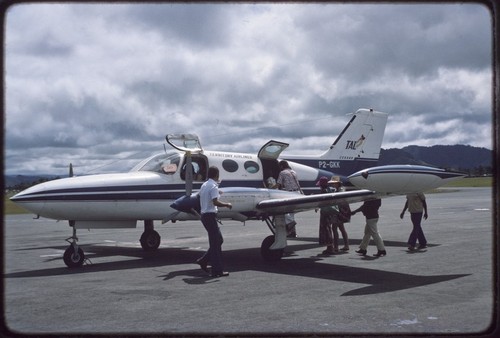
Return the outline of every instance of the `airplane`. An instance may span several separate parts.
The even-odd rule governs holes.
[[[103,174],[63,178],[39,184],[22,191],[11,198],[13,202],[41,217],[68,221],[74,234],[65,240],[70,243],[63,256],[64,263],[70,268],[83,266],[85,258],[84,252],[78,245],[77,229],[136,228],[138,220],[144,220],[144,229],[139,242],[145,251],[155,251],[159,246],[162,238],[154,228],[154,220],[169,221],[195,220],[199,218],[193,207],[194,196],[206,178],[208,167],[215,165],[220,169],[220,189],[224,200],[232,203],[233,209],[219,211],[219,218],[242,221],[253,220],[265,221],[273,234],[265,238],[261,246],[261,253],[264,259],[271,260],[280,259],[286,246],[286,231],[283,217],[284,213],[304,211],[344,201],[351,203],[392,194],[390,190],[378,192],[370,187],[372,182],[381,186],[392,181],[393,174],[402,175],[391,187],[397,194],[419,191],[421,187],[432,188],[465,175],[427,167],[393,167],[392,175],[378,167],[366,168],[345,178],[345,170],[340,175],[355,185],[360,184],[364,189],[321,195],[310,195],[317,190],[316,183],[321,176],[330,176],[333,172],[294,162],[288,162],[298,175],[305,194],[264,188],[265,181],[270,175],[277,179],[279,155],[289,144],[272,140],[265,144],[257,154],[224,152],[203,150],[199,138],[193,134],[171,134],[166,136],[166,142],[175,149],[148,157],[127,173]],[[365,166],[379,156],[369,144],[372,139],[380,147],[388,115],[368,109],[359,109],[331,147],[321,156],[319,161],[338,161],[340,167],[351,163],[365,160]],[[313,159],[309,157],[301,159],[310,164]],[[399,173],[403,169],[407,171]]]

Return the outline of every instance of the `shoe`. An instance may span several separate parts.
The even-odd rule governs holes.
[[[287,238],[297,238],[298,237],[296,233],[297,232],[294,232],[290,233],[288,236],[287,234]]]
[[[366,255],[367,251],[368,250],[363,249],[359,248],[361,249],[354,251],[357,253],[362,255]]]
[[[211,277],[217,278],[218,277],[225,277],[229,276],[229,273],[227,272],[222,272],[218,273],[215,273],[211,274]]]
[[[419,245],[417,249],[418,250],[424,249],[427,248],[427,245]]]
[[[209,273],[209,271],[207,263],[202,261],[199,258],[196,262],[196,264],[198,264],[202,270],[208,273]]]
[[[323,251],[322,250],[322,254],[326,255],[330,255],[335,253],[335,251],[331,249],[327,249]]]
[[[386,254],[386,250],[378,250],[377,254],[372,255],[375,257],[377,257],[386,256],[387,252]]]
[[[408,249],[410,251],[416,251],[417,250],[415,246],[409,246]]]
[[[339,250],[343,251],[349,251],[349,247],[348,246],[345,246]]]

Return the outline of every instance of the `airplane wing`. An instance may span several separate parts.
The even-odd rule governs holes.
[[[343,202],[349,203],[353,203],[380,198],[383,195],[370,190],[362,189],[364,190],[359,190],[340,192],[311,195],[298,195],[295,197],[276,199],[271,199],[260,201],[256,206],[257,209],[270,215],[277,215],[287,213],[295,213],[333,205]]]

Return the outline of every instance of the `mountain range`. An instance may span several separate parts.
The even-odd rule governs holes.
[[[445,145],[437,145],[429,147],[416,146],[412,145],[399,149],[382,149],[379,160],[378,165],[405,164],[424,165],[461,171],[469,172],[478,168],[482,168],[491,172],[491,168],[493,164],[493,151],[488,149],[464,145],[455,145],[451,146]]]
[[[411,145],[400,149],[395,148],[391,149],[382,149],[378,165],[406,164],[421,165],[443,168],[469,173],[469,175],[486,175],[491,174],[493,162],[493,151],[488,149],[464,145],[455,145],[451,146],[443,145],[438,145],[429,147],[415,146]],[[4,186],[8,188],[16,187],[23,188],[32,184],[56,178],[54,175],[40,175],[36,176],[18,175],[4,175]]]

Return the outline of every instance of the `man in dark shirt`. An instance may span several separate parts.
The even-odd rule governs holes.
[[[362,212],[366,219],[366,223],[364,232],[364,236],[360,244],[359,248],[356,252],[365,256],[367,252],[367,247],[372,236],[378,249],[378,253],[373,255],[377,257],[385,256],[386,252],[384,244],[382,239],[378,231],[377,225],[379,217],[378,211],[381,205],[381,199],[377,199],[373,200],[369,200],[365,201],[361,207],[351,212],[351,216],[360,211]]]

